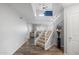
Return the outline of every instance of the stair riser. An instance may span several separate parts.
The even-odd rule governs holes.
[[[51,33],[51,31],[47,31],[49,32],[44,32],[41,36],[36,43],[36,45],[40,47],[40,48],[44,48],[45,44],[45,41],[46,43]]]

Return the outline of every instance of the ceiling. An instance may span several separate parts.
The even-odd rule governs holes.
[[[78,4],[79,3],[61,3],[61,4],[64,8],[67,7]]]
[[[14,10],[12,11],[18,12],[16,13],[21,15],[19,16],[25,18],[25,20],[27,20],[29,22],[36,22],[34,21],[35,17],[34,19],[34,13],[32,12],[34,12],[32,8],[32,5],[29,3],[10,3],[6,4],[11,8]],[[56,11],[56,13],[60,11],[58,10],[61,10],[62,6],[63,8],[73,5],[73,3],[52,3],[54,11]],[[37,21],[39,22],[38,19]],[[46,17],[45,16],[45,18],[46,18]],[[40,18],[39,17],[39,19],[40,19]],[[46,19],[45,20],[46,22]]]
[[[24,17],[23,18],[28,20],[28,22],[30,18],[32,21],[33,17],[33,12],[32,7],[30,3],[7,3],[9,4],[5,4],[7,5],[14,11],[18,14],[19,14],[20,17]]]
[[[50,3],[35,3],[37,4],[33,3],[32,4],[31,3],[34,14],[37,14],[34,16],[41,16],[39,15],[43,16],[43,13],[46,11],[52,11],[52,4]]]
[[[28,19],[31,19],[32,20],[34,16],[33,9],[32,9],[32,5],[30,3],[8,3],[7,5],[9,5],[12,9],[15,10],[17,13],[24,17],[28,20]],[[55,9],[55,8],[61,9],[61,7],[65,8],[65,7],[67,7],[77,3],[52,3],[53,6],[56,12],[57,11],[57,9]],[[45,5],[47,5],[46,3]],[[51,9],[50,7],[49,9]],[[61,5],[59,6],[59,5]],[[60,7],[60,6],[62,6]],[[51,6],[51,5],[50,5]],[[54,6],[55,5],[55,6]]]

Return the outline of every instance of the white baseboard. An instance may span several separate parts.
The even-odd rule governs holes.
[[[28,42],[28,38],[25,39],[19,44],[17,48],[16,47],[12,53],[11,51],[11,55],[12,55],[24,44],[27,40]]]

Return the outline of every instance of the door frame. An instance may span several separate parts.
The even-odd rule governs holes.
[[[66,15],[67,10],[66,12],[67,7],[65,8],[64,9],[64,55],[67,55],[67,13]]]

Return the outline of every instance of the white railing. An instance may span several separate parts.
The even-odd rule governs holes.
[[[45,44],[44,48],[46,51],[49,47],[51,42],[50,42],[52,38],[53,32],[55,31],[52,31],[51,34],[50,33],[47,41],[45,40]],[[43,30],[35,40],[35,46],[36,44],[36,43],[40,38],[44,32]],[[49,31],[51,30],[49,30],[47,31],[45,32],[45,36],[47,33]],[[46,40],[46,36],[45,37]]]
[[[48,41],[50,39],[54,31],[52,31],[48,38]]]
[[[51,42],[53,41],[53,35],[54,31],[52,31],[48,38],[48,39],[45,43],[45,50],[47,50],[52,46]]]
[[[42,31],[36,39],[35,37],[35,46],[36,44],[36,43],[40,38],[43,33]]]

